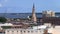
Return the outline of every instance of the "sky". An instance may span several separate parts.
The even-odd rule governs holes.
[[[39,13],[40,12],[44,11],[45,10],[52,10],[56,12],[60,12],[60,0],[0,0],[0,13],[28,13],[32,12],[33,2],[35,6],[35,12]]]

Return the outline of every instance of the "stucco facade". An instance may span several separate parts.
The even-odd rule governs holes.
[[[5,34],[43,34],[44,33],[44,29],[37,30],[31,29],[6,29],[5,32]]]

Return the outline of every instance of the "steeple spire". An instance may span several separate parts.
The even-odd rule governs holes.
[[[35,11],[35,7],[33,2],[32,14],[32,20],[35,24],[37,20],[36,18]]]
[[[35,8],[34,3],[33,4],[33,8]]]
[[[33,2],[33,4],[32,13],[35,13],[35,7]]]

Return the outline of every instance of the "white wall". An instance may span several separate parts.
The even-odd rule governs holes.
[[[22,29],[23,30],[17,29],[19,30],[15,29],[16,30],[12,29],[14,30],[8,29],[10,30],[6,30],[5,33],[6,34],[43,34],[44,32],[44,30],[32,30],[34,29],[30,30],[26,30]],[[9,31],[9,32],[8,33],[8,31]],[[13,31],[13,32],[12,33],[12,31]],[[18,31],[18,32],[17,33],[17,31]]]

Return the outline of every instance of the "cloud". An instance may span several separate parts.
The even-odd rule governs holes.
[[[8,0],[5,0],[6,3]]]
[[[2,4],[0,4],[0,7],[2,7]]]

